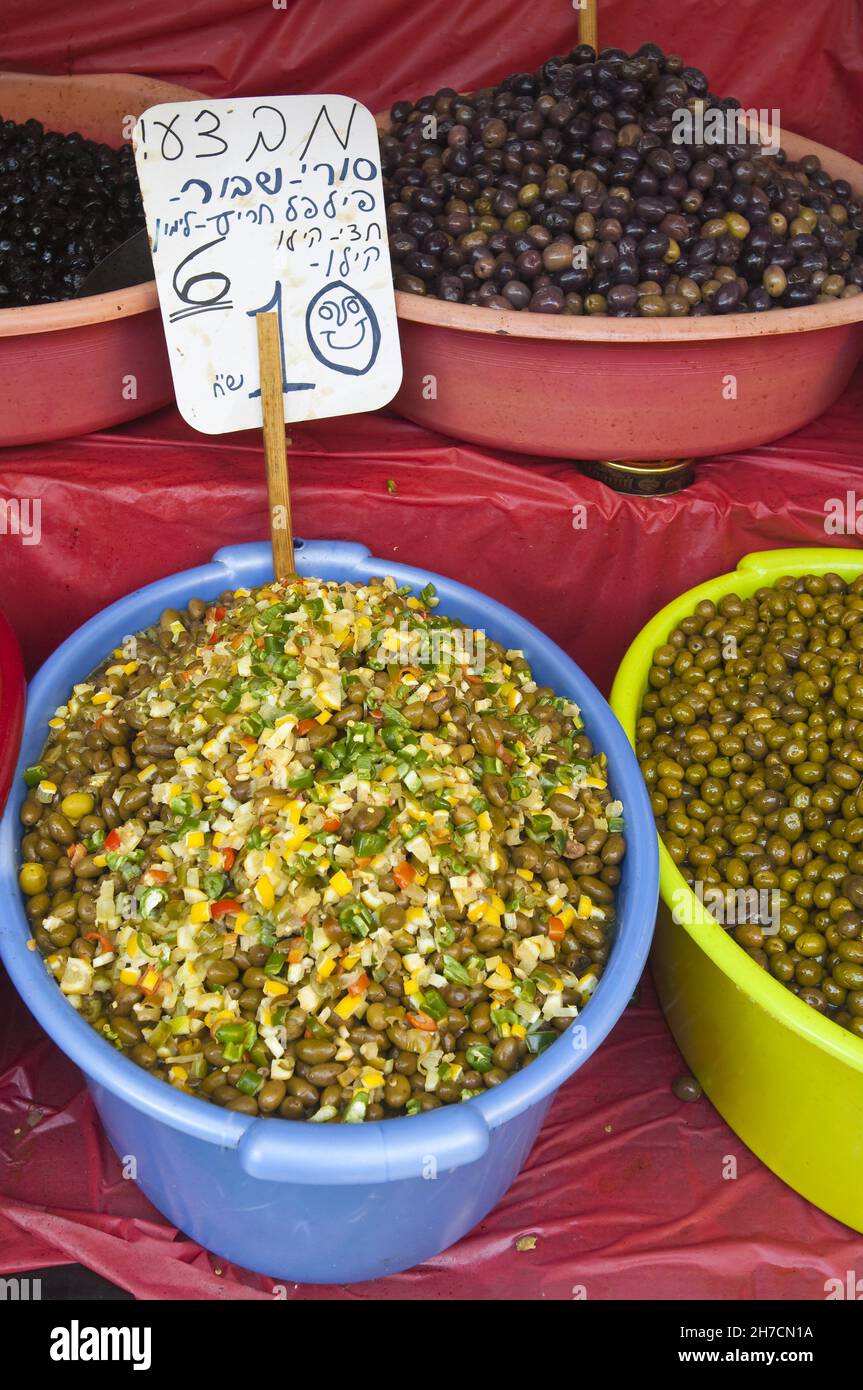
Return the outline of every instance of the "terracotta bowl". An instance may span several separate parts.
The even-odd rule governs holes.
[[[503,312],[396,292],[404,374],[393,408],[409,419],[444,434],[506,450],[563,458],[657,460],[713,455],[762,444],[788,434],[815,418],[840,396],[863,352],[863,295],[830,303],[765,313],[659,320],[548,316],[526,312]],[[863,164],[787,131],[781,143],[792,160],[814,152],[834,178],[844,177],[859,195],[863,192]],[[378,127],[388,129],[389,117],[382,117]]]
[[[154,280],[121,291],[51,304],[0,310],[0,445],[24,444],[81,434],[135,418],[164,405],[174,397]],[[79,130],[83,135],[116,146],[121,143],[124,117],[136,115],[158,101],[194,98],[198,94],[181,87],[125,74],[57,78],[3,72],[0,76],[0,112],[4,118],[20,121],[36,117],[48,128],[66,131]]]

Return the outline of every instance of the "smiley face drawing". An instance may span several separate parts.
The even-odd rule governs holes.
[[[379,350],[381,337],[378,321],[372,306],[364,296],[342,280],[327,283],[311,300],[306,311],[306,334],[312,353],[324,365],[338,372],[357,376],[366,374],[375,362]]]

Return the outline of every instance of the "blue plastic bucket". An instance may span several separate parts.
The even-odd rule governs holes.
[[[509,647],[523,649],[540,682],[577,701],[594,744],[608,755],[612,792],[624,802],[628,847],[619,890],[617,937],[605,975],[575,1026],[528,1067],[480,1097],[420,1115],[348,1127],[246,1117],[171,1089],[117,1052],[66,1004],[39,956],[25,945],[30,933],[17,883],[22,783],[19,775],[0,829],[0,953],[19,992],[44,1029],[83,1072],[111,1144],[121,1159],[132,1158],[138,1185],[171,1222],[208,1249],[240,1265],[288,1281],[340,1283],[381,1277],[414,1265],[456,1242],[494,1206],[521,1170],[556,1089],[586,1061],[617,1021],[634,991],[650,946],[658,895],[658,858],[653,818],[634,754],[610,707],[580,669],[540,631],[497,602],[447,578],[376,559],[361,545],[341,542],[296,542],[298,572],[338,581],[360,581],[387,573],[418,591],[433,580],[445,612]],[[209,564],[158,581],[114,604],[82,626],[47,661],[31,685],[19,769],[37,760],[52,712],[122,638],[153,623],[166,606],[182,608],[191,597],[213,598],[225,589],[257,585],[273,577],[270,545],[255,543],[221,549]]]

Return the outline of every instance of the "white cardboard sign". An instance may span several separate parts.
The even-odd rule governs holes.
[[[339,95],[305,95],[165,103],[147,109],[136,124],[133,141],[177,401],[182,417],[197,430],[213,434],[260,426],[261,412],[255,315],[262,311],[277,311],[281,327],[285,421],[292,422],[373,410],[392,400],[402,375],[376,128],[372,114],[355,100]]]

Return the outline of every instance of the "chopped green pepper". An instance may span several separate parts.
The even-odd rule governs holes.
[[[355,904],[343,908],[339,915],[339,922],[342,927],[356,937],[361,938],[368,936],[369,932],[378,925],[373,912],[366,907]]]
[[[360,1091],[355,1094],[343,1113],[342,1118],[345,1123],[359,1123],[365,1121],[369,1098],[367,1092]]]
[[[362,831],[357,833],[352,842],[353,850],[358,858],[373,857],[383,852],[389,844],[389,838],[385,831]]]
[[[147,919],[151,917],[167,899],[168,895],[164,888],[150,887],[142,894],[138,906],[139,913],[142,918]]]
[[[443,953],[443,967],[442,972],[445,978],[451,983],[470,986],[473,982],[467,969],[450,955]]]
[[[492,1049],[488,1044],[473,1044],[466,1050],[465,1059],[469,1067],[483,1074],[491,1070],[493,1064]]]
[[[423,1008],[426,1013],[437,1021],[443,1018],[448,1014],[449,1006],[436,988],[430,988],[422,993]]]
[[[218,900],[223,896],[227,883],[226,877],[222,872],[214,871],[204,875],[202,883],[203,890],[211,900]]]

